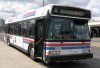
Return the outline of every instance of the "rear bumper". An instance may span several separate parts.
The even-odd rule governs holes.
[[[68,61],[75,60],[86,59],[93,58],[93,54],[91,53],[87,54],[79,54],[75,55],[77,54],[73,55],[67,55],[55,56],[48,56],[47,59],[48,62],[59,61]]]

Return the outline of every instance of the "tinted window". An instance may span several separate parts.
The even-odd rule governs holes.
[[[22,35],[22,22],[19,22],[17,27],[18,29],[18,35]]]
[[[13,34],[13,24],[8,24],[8,25],[7,29],[9,34]]]
[[[48,24],[48,39],[72,39],[73,33],[72,34],[73,26],[73,20],[72,19],[62,18],[58,18],[54,17],[50,20],[52,21]]]
[[[14,23],[14,34],[17,35],[18,35],[18,23]]]
[[[22,31],[23,30],[22,32],[23,36],[27,37],[28,33],[28,24],[25,20],[23,23]]]
[[[29,31],[28,36],[32,38],[34,38],[34,33],[35,35],[34,31],[35,33],[35,20],[30,20],[29,29]]]

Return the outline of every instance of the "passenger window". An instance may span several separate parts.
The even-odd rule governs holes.
[[[27,23],[25,22],[23,22],[23,29],[22,27],[23,33],[22,32],[23,36],[27,37],[28,29]]]
[[[34,38],[34,33],[35,35],[34,31],[35,33],[35,20],[30,20],[29,28],[29,32],[28,35],[30,38]]]

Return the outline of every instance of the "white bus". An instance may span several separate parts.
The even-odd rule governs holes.
[[[7,43],[8,45],[12,45],[20,49],[29,54],[32,59],[34,60],[38,59],[38,58],[42,60],[46,63],[61,61],[68,61],[84,59],[93,58],[93,54],[90,51],[90,42],[91,40],[89,32],[88,23],[88,22],[91,18],[91,12],[88,10],[80,8],[73,7],[67,6],[55,5],[51,4],[43,7],[29,12],[6,20],[5,31],[5,35],[4,39]]]

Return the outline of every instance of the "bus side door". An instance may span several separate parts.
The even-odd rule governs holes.
[[[35,56],[38,57],[43,57],[43,53],[44,41],[45,32],[44,29],[44,20],[42,19],[38,19],[40,20],[36,20],[36,22],[35,29],[36,27],[35,32]]]

